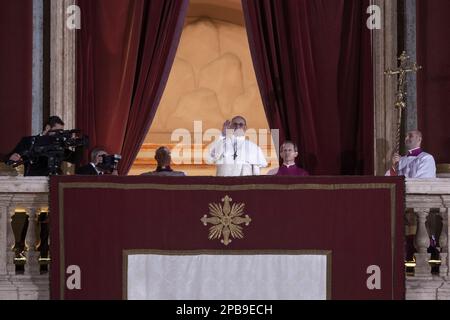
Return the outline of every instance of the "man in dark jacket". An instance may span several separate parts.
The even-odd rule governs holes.
[[[87,165],[77,168],[75,173],[78,175],[103,175],[104,173],[103,169],[99,166],[103,161],[103,156],[108,154],[107,153],[103,148],[96,148],[91,151],[90,159],[91,157],[91,162]]]
[[[59,161],[60,160],[67,162],[74,163],[78,162],[81,158],[82,154],[82,147],[78,147],[73,151],[69,149],[65,149],[62,159],[60,159],[56,156],[53,158],[41,154],[36,156],[33,153],[36,148],[44,147],[50,142],[53,135],[58,131],[64,130],[64,123],[58,116],[51,116],[45,126],[44,130],[40,135],[21,138],[21,140],[7,158],[7,163],[10,164],[17,165],[23,163],[25,168],[24,171],[24,176],[48,176],[51,174],[62,174]]]

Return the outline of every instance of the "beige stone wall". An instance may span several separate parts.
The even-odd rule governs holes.
[[[146,142],[151,143],[167,142],[173,129],[182,128],[193,130],[193,120],[202,121],[204,130],[211,128],[221,128],[224,121],[240,114],[247,118],[249,127],[256,128],[268,128],[253,67],[245,27],[207,18],[199,18],[185,25],[177,53],[165,91]]]

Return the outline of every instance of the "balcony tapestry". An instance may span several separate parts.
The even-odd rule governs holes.
[[[200,177],[92,177],[62,176],[51,178],[51,298],[56,299],[340,299],[404,299],[405,291],[404,264],[404,177],[279,177],[271,176],[228,178]]]

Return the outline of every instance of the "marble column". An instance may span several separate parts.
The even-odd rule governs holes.
[[[66,124],[66,128],[71,129],[75,127],[75,111],[76,77],[76,66],[75,62],[76,56],[76,30],[71,30],[65,25],[68,17],[67,10],[70,6],[75,4],[77,0],[51,0],[50,8],[51,22],[51,46],[50,53],[51,57],[50,76],[51,89],[50,114],[60,116]]]
[[[427,252],[428,247],[430,246],[430,242],[428,233],[425,224],[430,211],[429,209],[415,208],[414,210],[417,216],[417,232],[415,240],[415,247],[417,252],[414,254],[416,261],[415,273],[415,277],[431,278],[431,268],[428,261],[429,261],[431,254]]]
[[[382,16],[382,24],[380,30],[374,29],[372,35],[372,45],[374,64],[374,122],[375,126],[374,139],[374,151],[375,175],[384,175],[386,171],[390,166],[391,159],[396,130],[396,112],[394,108],[396,85],[396,80],[385,76],[384,71],[389,68],[397,68],[397,0],[374,0],[372,4],[380,6]]]
[[[7,208],[7,220],[6,229],[7,227],[6,235],[7,257],[7,266],[6,264],[7,273],[11,275],[14,275],[16,269],[14,261],[15,257],[15,250],[16,240],[12,226],[12,219],[15,214],[15,206],[12,205]]]
[[[439,274],[443,277],[447,277],[449,268],[448,267],[448,209],[446,208],[440,208],[439,212],[442,219],[442,228],[441,233],[439,239],[440,254],[441,264],[439,270]]]
[[[43,103],[44,81],[44,73],[43,69],[44,63],[44,39],[43,41],[44,33],[43,25],[44,11],[44,5],[43,0],[33,0],[33,50],[32,73],[32,134],[35,135],[41,133],[43,126]]]
[[[420,61],[417,61],[416,48],[416,0],[405,0],[405,24],[404,28],[405,40],[405,50],[410,57],[412,62],[416,62],[420,65],[422,65]],[[417,73],[409,73],[407,76],[407,97],[406,120],[406,131],[418,129],[417,110]]]
[[[25,268],[25,275],[38,275],[40,267],[38,263],[39,253],[36,249],[38,242],[36,226],[37,228],[37,218],[40,211],[36,208],[32,207],[28,207],[26,210],[29,219],[28,228],[26,235],[26,250],[25,254],[27,261]]]
[[[11,196],[0,195],[0,253],[0,276],[7,274],[7,268],[8,254],[10,250],[7,244],[7,237],[9,218],[8,206],[5,204],[9,203]]]

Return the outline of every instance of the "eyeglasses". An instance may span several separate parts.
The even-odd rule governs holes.
[[[237,128],[240,127],[245,127],[245,123],[232,123],[232,126]]]

